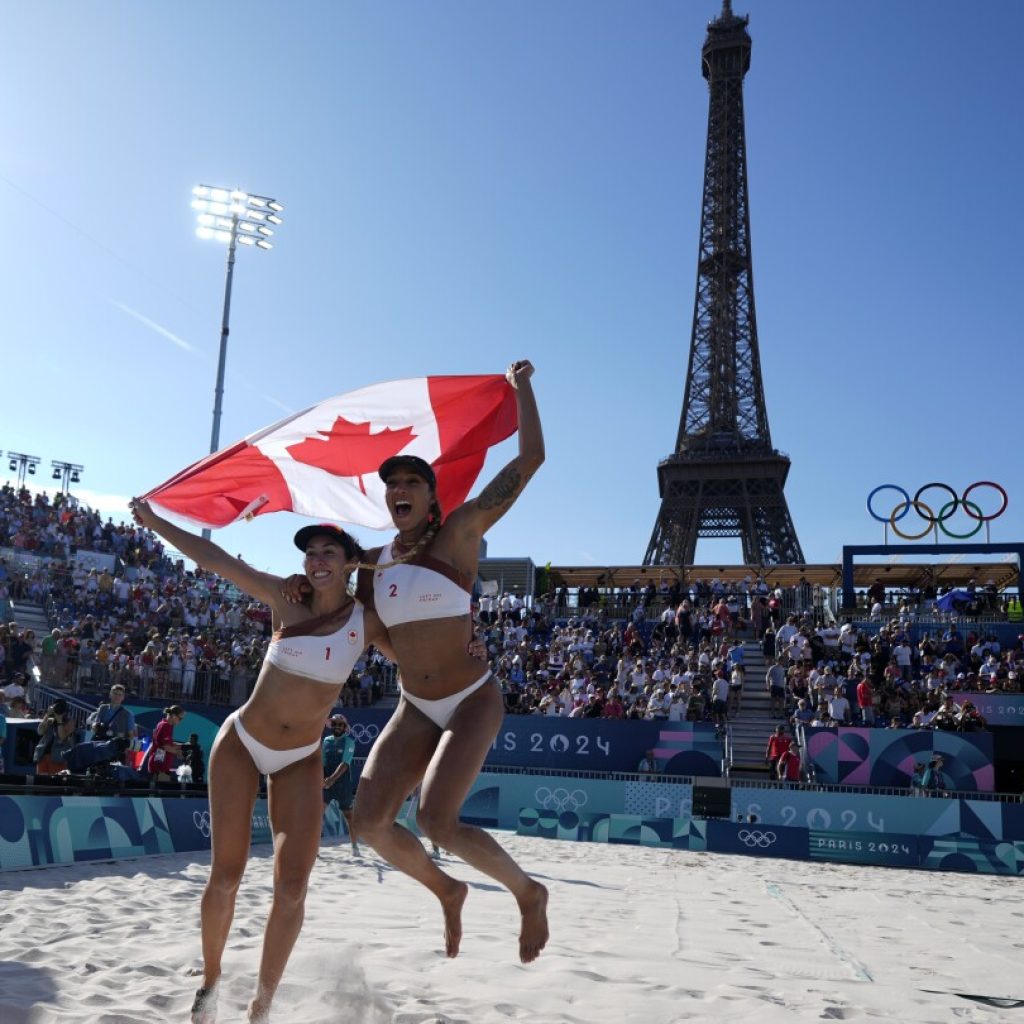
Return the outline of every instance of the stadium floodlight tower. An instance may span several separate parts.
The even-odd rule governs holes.
[[[11,472],[17,472],[17,486],[19,490],[25,486],[26,474],[35,475],[37,467],[42,460],[38,457],[8,450],[9,468]]]
[[[227,243],[228,247],[225,290],[224,298],[210,448],[211,453],[218,450],[233,277],[236,248],[240,245],[266,250],[272,249],[271,238],[276,227],[281,224],[282,205],[272,198],[251,194],[235,189],[230,189],[198,184],[193,189],[192,207],[198,211],[197,235],[201,238]],[[203,536],[209,539],[211,531],[203,530]]]
[[[51,460],[52,470],[53,468],[52,479],[61,481],[61,494],[68,495],[70,491],[70,483],[80,483],[80,475],[84,470],[84,466],[63,461]]]

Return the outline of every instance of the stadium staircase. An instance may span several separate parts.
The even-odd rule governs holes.
[[[48,620],[43,606],[19,600],[12,603],[11,612],[11,617],[21,630],[30,629],[36,633],[36,654],[38,654],[39,643],[43,635],[50,632]]]
[[[747,641],[743,643],[745,676],[740,714],[729,721],[731,762],[725,768],[730,779],[768,779],[768,772],[764,760],[764,754],[769,738],[778,722],[770,717],[770,699],[765,686],[767,666],[760,644],[754,641]]]

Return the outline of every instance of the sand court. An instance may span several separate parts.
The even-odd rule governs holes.
[[[1024,1007],[989,1005],[955,993],[1024,1000],[1024,899],[1017,879],[741,857],[627,846],[562,842],[499,833],[512,855],[550,888],[551,941],[537,962],[524,967],[517,957],[518,916],[513,898],[459,860],[444,858],[454,875],[471,883],[461,955],[454,961],[443,957],[441,914],[431,895],[369,853],[353,861],[346,845],[323,847],[311,880],[306,922],[275,1003],[274,1024],[565,1024],[855,1020],[919,1022],[1024,1020]],[[208,855],[181,854],[0,874],[0,1024],[132,1024],[186,1021],[196,980],[187,973],[199,965],[199,899],[209,866]],[[243,1021],[254,987],[272,880],[269,847],[261,847],[249,862],[225,959],[220,1021]]]

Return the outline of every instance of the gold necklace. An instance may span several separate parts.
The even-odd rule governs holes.
[[[391,546],[394,553],[401,554],[409,553],[419,542],[422,538],[422,535],[411,543],[408,544],[402,541],[399,534],[392,542]]]

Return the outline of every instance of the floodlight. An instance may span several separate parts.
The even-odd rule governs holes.
[[[229,189],[198,184],[193,189],[192,207],[200,212],[196,233],[199,238],[215,240],[228,243],[227,274],[226,278],[210,450],[211,454],[218,449],[219,439],[233,275],[237,245],[268,250],[273,247],[265,238],[275,233],[266,223],[281,225],[281,217],[268,215],[268,210],[278,214],[282,209],[282,205],[267,197],[252,195],[237,188]],[[203,536],[209,540],[210,530],[203,530]]]

